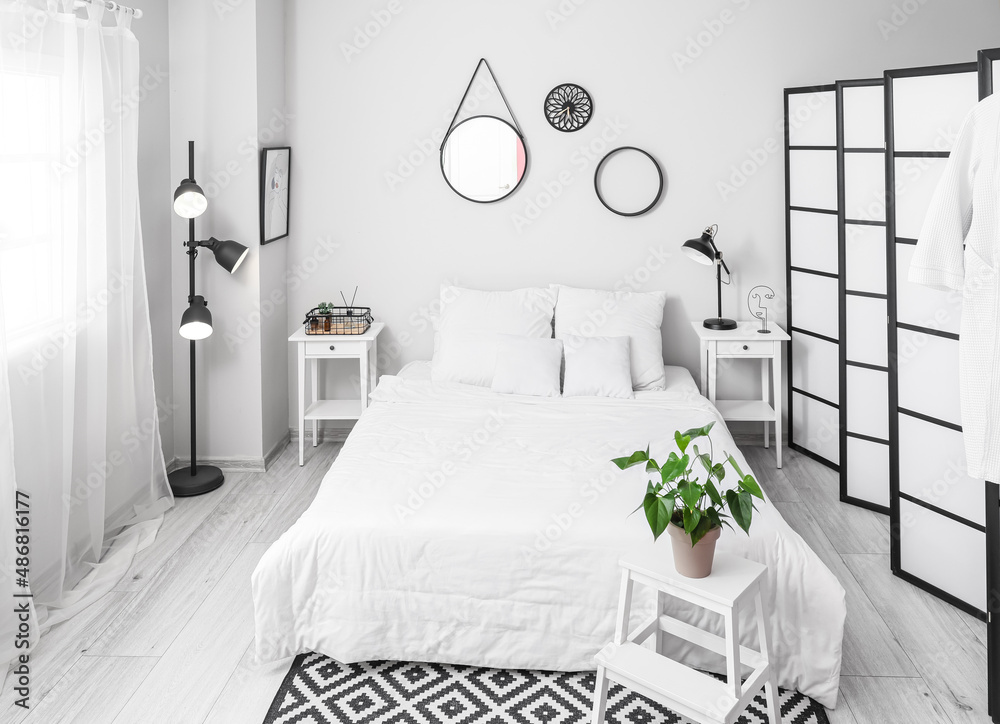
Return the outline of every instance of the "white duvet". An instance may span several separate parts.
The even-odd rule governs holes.
[[[258,655],[267,661],[311,650],[344,662],[391,659],[578,672],[594,668],[593,655],[612,638],[620,583],[618,559],[627,551],[655,545],[642,513],[628,517],[645,492],[646,476],[639,468],[620,473],[609,461],[650,444],[653,457],[670,453],[673,432],[718,421],[712,435],[717,457],[725,450],[749,469],[714,407],[689,385],[677,384],[662,392],[637,393],[636,400],[518,397],[462,385],[436,385],[427,380],[385,376],[306,512],[266,553],[252,576]],[[832,708],[837,699],[845,609],[845,590],[772,505],[759,503],[750,535],[725,529],[718,548],[767,564],[772,655],[781,686],[796,689]],[[713,654],[672,641],[671,655],[700,668],[725,671]],[[716,615],[675,602],[675,615],[721,633]],[[653,593],[638,589],[635,620],[651,611]],[[741,625],[745,645],[757,646],[755,628],[749,610]],[[667,537],[655,544],[660,555],[671,556]]]

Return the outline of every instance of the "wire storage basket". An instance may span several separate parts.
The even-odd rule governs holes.
[[[369,307],[344,306],[340,307],[313,308],[307,314],[304,323],[306,334],[313,335],[357,335],[364,334],[372,324],[373,318]]]

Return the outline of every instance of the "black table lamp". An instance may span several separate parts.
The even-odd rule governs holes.
[[[230,273],[234,273],[246,257],[249,250],[243,245],[231,240],[219,240],[213,237],[206,241],[196,241],[195,236],[195,219],[207,210],[208,202],[206,196],[194,179],[194,141],[188,143],[189,167],[188,178],[181,183],[175,192],[173,206],[175,213],[189,220],[189,240],[184,242],[189,258],[189,286],[188,307],[182,315],[179,330],[180,335],[190,341],[191,465],[169,473],[169,483],[174,495],[180,497],[199,495],[215,490],[223,484],[224,476],[219,467],[197,464],[196,447],[196,395],[195,374],[196,368],[195,341],[207,338],[213,333],[212,317],[204,297],[195,293],[195,262],[199,248],[207,248],[212,251],[217,262]]]
[[[722,283],[729,284],[731,281],[731,273],[723,258],[722,254],[715,245],[714,238],[718,230],[718,225],[713,225],[706,228],[699,238],[686,241],[681,248],[687,256],[700,264],[716,266],[718,295],[718,316],[704,320],[704,327],[713,330],[728,330],[737,328],[737,321],[722,317]],[[730,281],[723,282],[721,277],[722,269],[725,269]]]

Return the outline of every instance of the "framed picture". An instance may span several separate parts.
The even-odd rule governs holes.
[[[288,236],[289,222],[289,184],[291,147],[262,148],[260,185],[261,193],[260,213],[261,229],[261,246]]]

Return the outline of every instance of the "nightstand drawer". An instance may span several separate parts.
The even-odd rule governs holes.
[[[305,352],[307,356],[359,356],[363,353],[365,346],[363,342],[354,341],[350,341],[328,340],[330,341],[310,341],[305,343]]]
[[[774,349],[774,341],[720,341],[718,344],[718,354],[721,356],[727,356],[731,355],[736,356],[744,355],[751,356],[769,356],[773,355]]]

